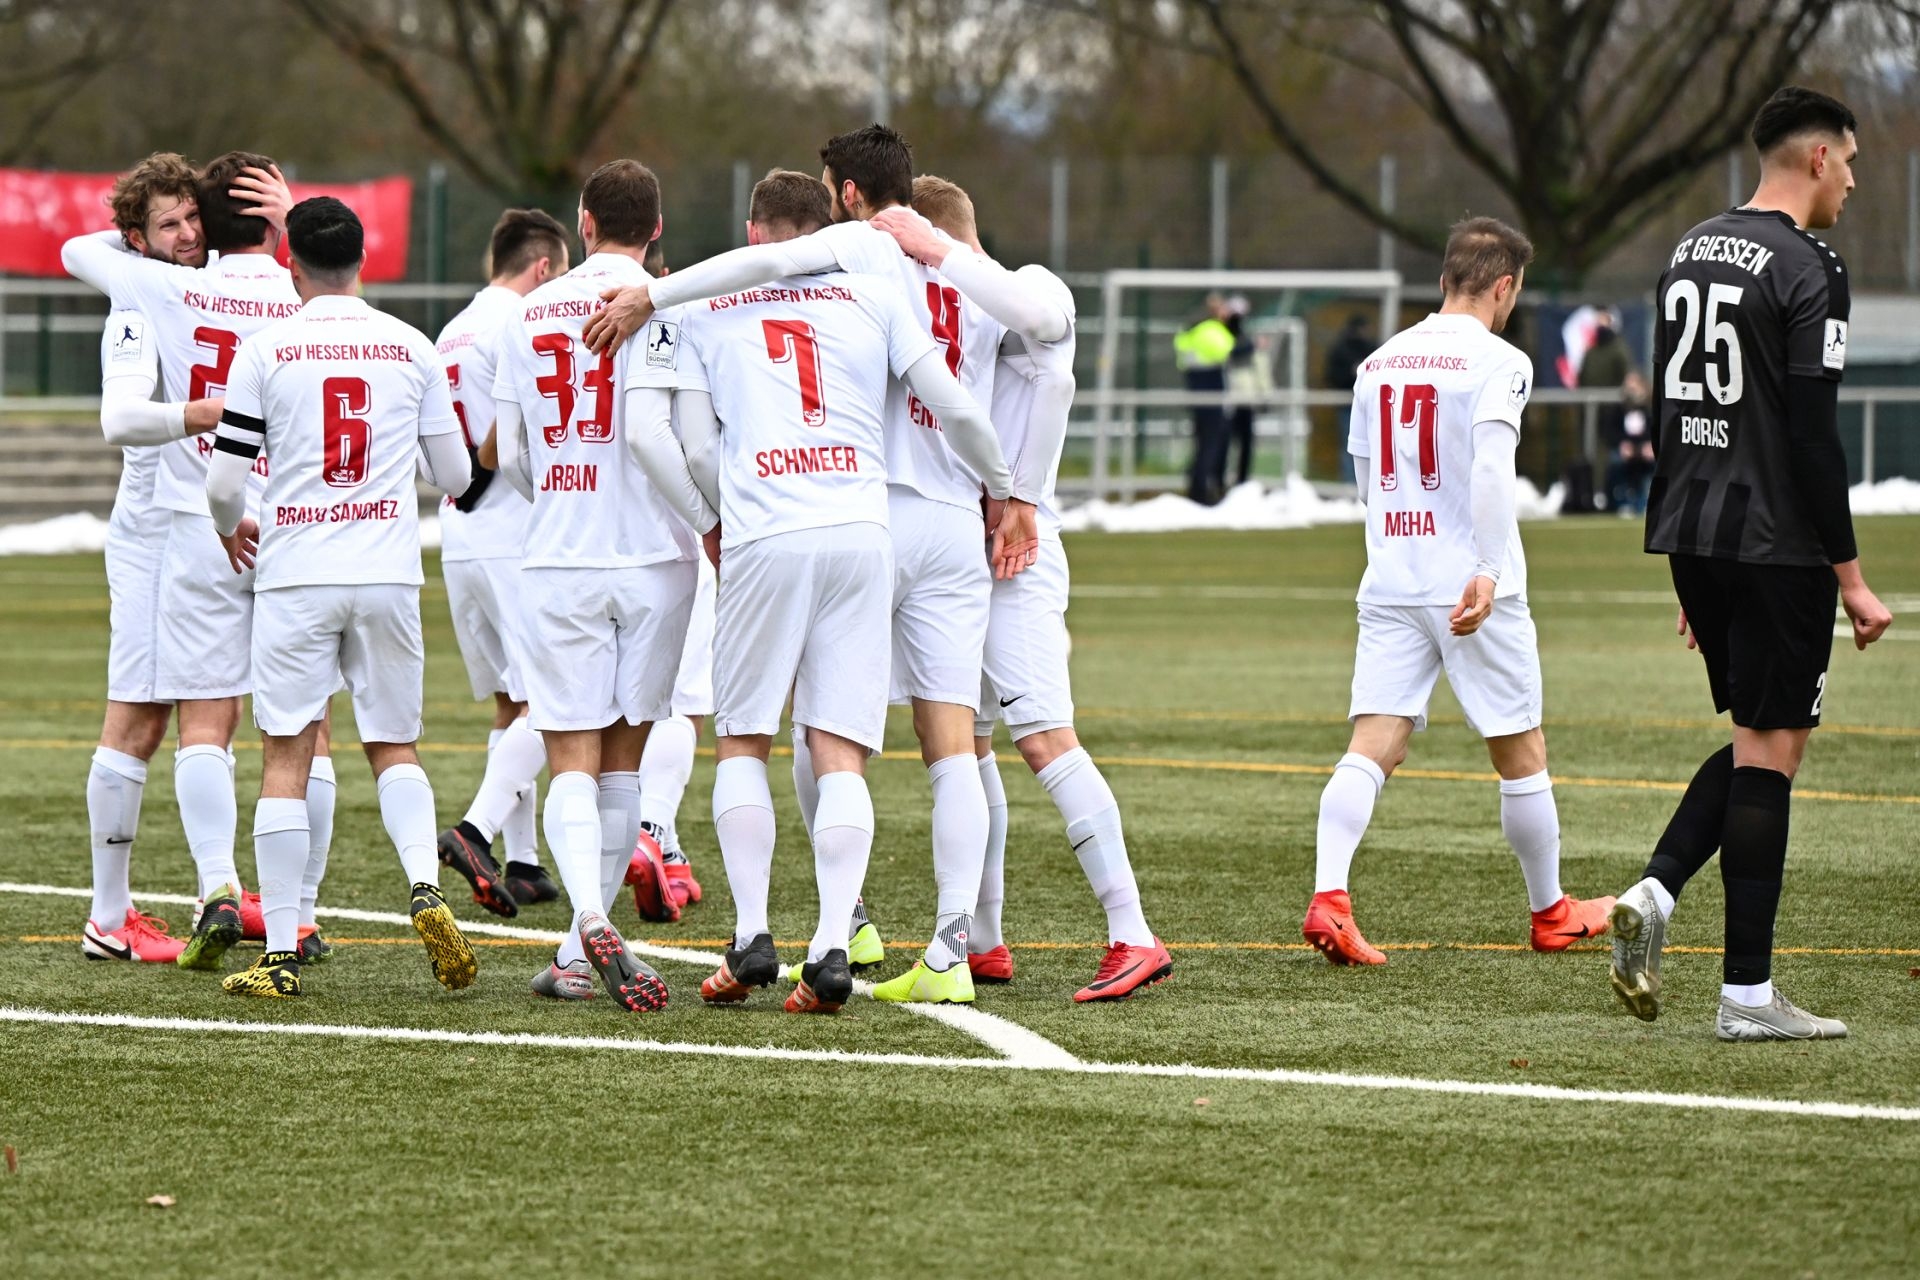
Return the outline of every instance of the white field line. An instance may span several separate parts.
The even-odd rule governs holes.
[[[949,1027],[1024,1065],[1064,1067],[1076,1061],[1072,1054],[1046,1038],[1000,1016],[962,1005],[902,1004],[894,1007]],[[556,946],[565,938],[562,932],[480,921],[461,920],[461,929],[470,934],[549,942]],[[721,953],[655,945],[629,940],[627,945],[637,956],[707,967],[721,959]],[[317,916],[356,922],[411,927],[407,914],[317,906]],[[71,887],[0,882],[0,893],[91,898],[90,890]],[[192,906],[199,900],[187,895],[135,892],[135,898],[149,902]],[[856,979],[855,993],[869,995],[873,984]]]
[[[1243,1082],[1402,1092],[1772,1114],[1839,1119],[1920,1122],[1920,1108],[1834,1102],[1637,1091],[1605,1091],[1536,1084],[1502,1083],[1310,1071],[1080,1061],[1049,1063],[1005,1058],[957,1057],[658,1041],[626,1038],[299,1023],[275,1024],[169,1017],[72,1013],[0,1006],[0,1021],[171,1032],[199,1032],[644,1053],[818,1063],[896,1066],[956,1070],[991,1070]]]

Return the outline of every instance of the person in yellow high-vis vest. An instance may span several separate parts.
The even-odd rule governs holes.
[[[1207,315],[1173,339],[1177,365],[1182,369],[1188,391],[1219,393],[1226,391],[1226,368],[1236,341],[1226,322],[1228,312],[1224,299],[1215,293],[1207,297]],[[1222,403],[1193,406],[1194,451],[1189,473],[1188,496],[1196,502],[1212,506],[1223,494],[1229,423]]]

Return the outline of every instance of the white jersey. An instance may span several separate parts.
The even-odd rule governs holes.
[[[221,256],[202,270],[145,259],[132,259],[115,281],[115,298],[146,315],[162,373],[165,401],[184,402],[224,394],[241,343],[276,320],[295,314],[301,307],[287,271],[265,253]],[[213,433],[202,433],[160,447],[154,500],[162,507],[187,514],[208,516],[206,495],[207,461],[213,450]],[[267,464],[262,456],[248,485],[249,511],[260,502],[266,486]]]
[[[151,382],[158,384],[158,354],[143,313],[131,308],[111,311],[102,334],[101,359],[102,379],[143,375]],[[110,522],[115,528],[132,529],[139,516],[153,505],[160,454],[171,444],[122,446],[123,464]]]
[[[1045,463],[1045,483],[1036,506],[1041,535],[1054,539],[1060,538],[1061,524],[1056,498],[1057,476],[1065,440],[1064,423],[1070,411],[1075,390],[1074,366],[1076,350],[1077,315],[1072,291],[1059,277],[1043,266],[1029,263],[1012,273],[1031,290],[1048,295],[1063,308],[1070,321],[1066,336],[1055,342],[1041,343],[1009,330],[1002,344],[992,393],[991,416],[1007,460],[1017,473],[1025,471],[1022,460],[1036,415],[1045,415],[1060,422],[1059,443]]]
[[[1006,329],[934,271],[903,253],[891,236],[860,221],[834,224],[813,234],[830,245],[842,268],[851,273],[890,276],[902,281],[909,307],[925,331],[943,350],[948,367],[974,402],[984,408],[992,402],[998,348]],[[890,386],[886,420],[889,481],[912,489],[930,499],[977,510],[982,496],[981,482],[946,444],[937,418],[896,378]]]
[[[238,353],[226,391],[225,422],[246,426],[261,424],[264,454],[274,463],[261,515],[255,589],[311,585],[422,584],[416,477],[421,438],[460,430],[437,354],[425,334],[355,297],[328,295],[311,299],[296,315],[257,332]]]
[[[1481,422],[1506,422],[1518,432],[1533,380],[1530,359],[1471,316],[1434,314],[1391,338],[1359,366],[1348,451],[1365,462],[1368,564],[1357,599],[1368,604],[1437,605],[1457,603],[1475,565],[1470,497],[1474,426]],[[1511,529],[1495,596],[1525,596],[1526,571],[1517,522]]]
[[[639,262],[622,254],[595,253],[565,275],[543,285],[524,300],[518,327],[510,322],[501,336],[496,400],[518,404],[530,455],[535,500],[524,549],[526,568],[622,568],[693,558],[692,531],[668,508],[629,453],[625,440],[623,389],[636,344],[624,343],[614,357],[597,356],[580,340],[587,318],[600,307],[600,292],[649,280]]]
[[[489,285],[442,329],[436,344],[467,445],[475,449],[484,442],[494,418],[498,331],[518,316],[522,296],[509,288]],[[504,481],[496,481],[488,487],[470,513],[458,510],[450,494],[440,505],[443,562],[521,556],[531,506]]]
[[[675,309],[651,322],[629,376],[635,384],[709,392],[722,430],[721,511],[723,546],[731,547],[780,533],[860,522],[888,525],[886,412],[890,385],[937,346],[910,313],[891,277],[827,272],[775,281],[765,286]]]

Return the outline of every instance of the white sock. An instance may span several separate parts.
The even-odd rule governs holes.
[[[1556,904],[1563,895],[1558,878],[1560,843],[1560,828],[1549,774],[1545,770],[1525,778],[1500,781],[1502,830],[1520,862],[1532,911],[1542,911]]]
[[[965,959],[967,938],[983,872],[990,821],[977,759],[971,752],[939,759],[927,768],[933,795],[932,846],[937,899],[935,932],[924,953],[928,967],[942,971]]]
[[[437,828],[433,791],[424,770],[417,764],[392,765],[378,777],[376,786],[383,824],[396,850],[409,884],[438,885]]]
[[[593,776],[575,771],[557,774],[550,780],[544,814],[544,830],[547,843],[574,914],[556,962],[563,965],[585,955],[578,938],[578,927],[582,916],[601,913],[600,858],[601,835],[598,784]]]
[[[796,796],[805,827],[811,837],[814,830],[820,794],[807,740],[807,728],[797,723],[792,726],[792,739],[794,756],[793,775]]]
[[[990,753],[977,762],[988,810],[988,837],[982,874],[968,944],[969,952],[983,954],[1003,944],[1002,917],[1004,898],[1004,860],[1008,821],[1007,797],[994,753]]]
[[[1652,896],[1663,920],[1671,918],[1676,900],[1671,892],[1659,880],[1649,877],[1644,881]]]
[[[1356,850],[1367,829],[1376,802],[1387,778],[1377,762],[1359,753],[1348,753],[1339,760],[1321,795],[1316,840],[1315,893],[1347,890],[1351,863]]]
[[[228,752],[218,745],[202,744],[182,748],[175,756],[175,791],[182,824],[197,873],[202,901],[212,898],[230,884],[237,889],[239,880],[233,849],[237,814],[232,768]]]
[[[599,870],[603,913],[611,915],[614,902],[621,890],[638,835],[641,798],[639,775],[632,771],[610,771],[599,774],[599,813],[601,825]]]
[[[330,851],[336,805],[337,785],[333,763],[329,757],[316,756],[312,762],[305,800],[309,834],[309,846],[301,884],[299,923],[304,926],[314,926],[318,891],[324,877]]]
[[[808,962],[819,961],[828,951],[848,948],[851,914],[860,896],[874,835],[873,807],[865,779],[858,773],[843,770],[818,778],[819,793],[818,824],[813,833],[817,886],[820,902],[819,922],[808,950]]]
[[[102,746],[94,751],[87,783],[87,799],[92,855],[92,899],[90,919],[107,932],[122,928],[133,904],[130,889],[130,859],[133,841],[137,832],[147,772],[146,763],[130,755]]]
[[[486,768],[479,788],[464,818],[490,842],[499,833],[524,796],[531,807],[531,790],[546,761],[544,741],[523,715],[502,731],[496,741],[491,736]],[[529,808],[527,833],[531,841],[531,813]]]
[[[713,799],[714,826],[736,911],[735,947],[743,947],[757,934],[769,932],[768,903],[776,830],[766,763],[750,756],[721,760],[716,771]]]
[[[266,931],[265,951],[292,951],[297,949],[303,875],[308,862],[311,844],[307,802],[302,799],[263,797],[257,802],[254,833],[257,883]]]
[[[1770,980],[1762,983],[1749,985],[1723,983],[1721,990],[1722,997],[1747,1007],[1761,1007],[1771,1003],[1773,996],[1773,986]]]
[[[1142,911],[1137,885],[1126,849],[1118,805],[1106,781],[1083,747],[1065,753],[1036,775],[1066,822],[1067,835],[1088,880],[1108,917],[1109,941],[1141,946],[1152,945],[1153,936]]]
[[[652,824],[662,832],[671,833],[693,770],[698,736],[691,720],[684,716],[677,715],[653,723],[639,764],[640,821]]]

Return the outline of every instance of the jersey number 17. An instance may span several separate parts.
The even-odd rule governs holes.
[[[1417,452],[1421,485],[1424,490],[1436,490],[1441,482],[1437,444],[1438,389],[1431,384],[1410,385],[1400,389],[1398,397],[1394,386],[1387,384],[1380,387],[1379,415],[1381,436],[1379,452],[1379,486],[1382,491],[1396,491],[1399,486],[1396,456],[1397,427],[1411,427],[1417,432]]]

